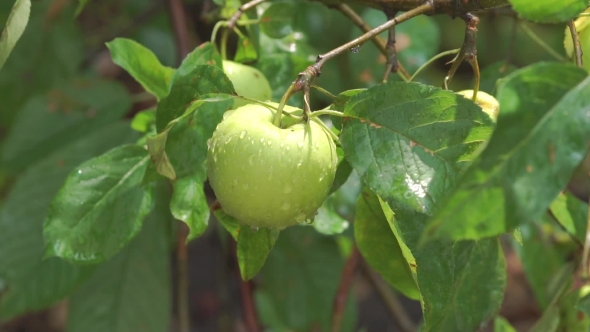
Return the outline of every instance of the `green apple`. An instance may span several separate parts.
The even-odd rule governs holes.
[[[231,81],[237,94],[243,96],[261,101],[266,101],[271,99],[272,95],[272,90],[268,81],[264,74],[256,68],[231,61],[223,60],[223,68],[225,73]],[[248,101],[236,98],[234,99],[233,110],[239,107],[250,103]]]
[[[313,219],[329,192],[335,175],[338,159],[335,145],[330,135],[319,125],[312,121],[306,123],[289,117],[283,114],[282,124],[280,128],[273,124],[273,117],[276,111],[258,104],[250,104],[228,112],[216,129],[208,143],[207,168],[207,175],[218,200],[224,211],[242,223],[255,227],[283,228]],[[285,105],[285,111],[297,115],[303,114],[301,110]]]
[[[489,115],[492,119],[492,120],[496,121],[498,116],[500,106],[498,101],[492,96],[487,93],[482,91],[478,91],[475,103],[481,107],[483,111]],[[456,93],[462,95],[466,98],[471,100],[473,98],[473,94],[474,90],[464,90]]]

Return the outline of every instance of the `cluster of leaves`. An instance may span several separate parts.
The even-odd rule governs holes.
[[[423,331],[472,331],[495,318],[497,331],[512,329],[498,314],[506,283],[506,262],[498,236],[510,232],[544,314],[536,329],[546,331],[588,326],[590,318],[578,319],[578,310],[590,314],[587,289],[570,290],[575,265],[567,260],[585,241],[588,206],[563,189],[584,157],[590,140],[589,73],[568,63],[542,62],[506,73],[497,62],[483,69],[484,90],[495,94],[502,108],[496,125],[476,104],[453,93],[426,84],[402,82],[397,78],[386,84],[376,84],[382,68],[378,51],[368,48],[364,59],[373,59],[374,67],[353,56],[345,59],[346,71],[338,70],[343,62],[329,62],[317,83],[332,91],[342,91],[330,107],[343,113],[343,118],[329,119],[341,141],[339,167],[333,189],[312,225],[295,226],[281,231],[245,227],[219,209],[214,210],[215,219],[237,243],[237,258],[243,279],[259,277],[255,298],[264,325],[277,330],[307,330],[313,325],[329,328],[331,303],[344,261],[355,242],[366,261],[397,291],[423,304]],[[32,70],[30,58],[11,57],[0,74],[0,85],[28,70],[39,76],[34,86],[6,95],[8,104],[18,109],[1,147],[1,161],[11,173],[23,169],[0,208],[0,320],[49,306],[66,297],[70,297],[69,331],[164,331],[168,323],[170,307],[169,253],[175,219],[184,221],[190,228],[188,242],[204,234],[212,217],[204,190],[207,141],[235,96],[233,86],[222,70],[222,58],[214,44],[204,43],[187,56],[177,68],[166,67],[151,50],[130,39],[117,38],[107,44],[114,62],[128,72],[143,88],[157,99],[157,107],[137,113],[130,123],[122,120],[133,102],[119,83],[76,75],[82,54],[78,44],[69,47],[77,61],[59,61],[63,34],[73,41],[81,38],[68,20],[38,38],[28,31],[14,52],[38,54],[29,50],[54,39],[45,54],[64,66],[56,73],[40,64]],[[240,38],[234,61],[252,63],[270,78],[278,100],[299,71],[314,61],[325,35],[333,33],[336,44],[359,34],[349,28],[350,36],[335,32],[348,22],[339,20],[329,28],[320,25],[337,15],[320,5],[292,1],[262,6],[259,25],[249,26]],[[400,26],[397,32],[412,41],[400,54],[400,61],[413,71],[438,51],[440,39],[435,18],[421,17]],[[588,3],[576,0],[553,4],[521,0],[512,2],[519,14],[533,22],[564,22],[581,12]],[[29,1],[17,1],[7,21],[8,28],[0,41],[0,65],[7,58],[29,17]],[[344,327],[352,331],[356,317],[355,304],[349,300]],[[40,4],[38,13],[32,12],[29,29],[43,23],[44,8]],[[369,9],[362,15],[373,26],[381,13]],[[220,15],[230,15],[238,4],[224,1]],[[562,246],[555,245],[554,236],[562,234]],[[309,18],[321,14],[322,21]],[[349,90],[362,83],[363,89]]]

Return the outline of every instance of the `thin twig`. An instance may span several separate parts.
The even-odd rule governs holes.
[[[370,32],[372,28],[363,20],[361,16],[356,13],[352,8],[345,4],[339,4],[330,7],[337,9],[346,16],[364,33]],[[379,49],[383,55],[387,56],[386,43],[381,37],[377,35],[371,40]],[[410,75],[402,64],[398,63],[398,75],[405,81],[409,80]]]
[[[233,29],[236,25],[238,20],[239,20],[243,13],[249,10],[266,1],[268,0],[253,0],[241,6],[235,14],[230,18],[229,23],[228,25],[229,29]]]
[[[178,228],[177,239],[177,269],[178,275],[177,304],[179,327],[179,332],[190,332],[190,321],[188,295],[189,291],[188,262],[188,252],[186,242],[188,233],[188,229],[184,223],[181,223]]]
[[[456,54],[461,50],[459,49],[455,49],[453,50],[445,51],[440,53],[436,55],[430,59],[420,67],[419,67],[409,80],[410,82],[414,80],[419,73],[430,64],[434,61],[438,60],[440,58],[449,55]]]
[[[182,0],[169,0],[169,6],[171,19],[175,36],[177,41],[178,53],[180,60],[184,59],[192,50],[190,34],[189,35],[188,24]]]
[[[583,67],[583,53],[581,47],[579,36],[573,20],[569,20],[567,23],[568,26],[573,40],[574,51],[574,55],[575,61],[577,66],[581,68]]]
[[[355,272],[356,272],[360,256],[359,250],[356,245],[354,245],[352,251],[347,260],[342,271],[340,284],[339,286],[333,302],[332,321],[331,332],[337,332],[341,331],[341,326],[344,313],[349,294],[350,289],[354,280]]]
[[[567,61],[567,59],[563,56],[554,50],[538,36],[537,36],[535,32],[530,29],[524,22],[520,22],[519,26],[529,37],[552,56],[558,60],[561,61]]]
[[[371,268],[363,259],[361,259],[360,266],[365,276],[375,289],[383,302],[393,317],[396,324],[402,332],[412,332],[417,330],[415,323],[410,318],[404,308],[390,288]]]
[[[232,241],[232,247],[233,257],[235,262],[236,272],[236,276],[238,280],[240,288],[242,304],[242,312],[245,325],[248,332],[261,332],[261,326],[258,319],[258,315],[256,307],[254,300],[253,293],[254,285],[252,281],[244,281],[240,275],[239,266],[237,255],[237,245],[235,241]]]

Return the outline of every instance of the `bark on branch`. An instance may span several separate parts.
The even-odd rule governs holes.
[[[510,5],[509,0],[314,0],[329,5],[337,5],[343,3],[355,3],[380,9],[387,7],[399,11],[407,11],[412,9],[418,7],[428,1],[432,2],[434,6],[434,10],[430,14],[446,14],[454,16],[463,13],[471,12],[474,13],[494,8],[505,7]]]

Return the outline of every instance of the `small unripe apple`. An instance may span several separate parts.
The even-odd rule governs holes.
[[[331,137],[321,126],[312,121],[305,123],[283,115],[282,124],[280,128],[273,124],[274,110],[258,104],[250,104],[228,112],[216,129],[208,143],[207,174],[212,188],[224,211],[242,223],[255,227],[283,228],[313,219],[328,194],[334,179],[338,159],[335,145]],[[285,111],[301,116],[302,111],[285,105]]]
[[[261,101],[267,101],[271,99],[272,95],[272,90],[268,81],[264,74],[256,68],[241,64],[233,61],[223,60],[223,66],[224,72],[228,77],[232,83],[237,94],[243,96]],[[233,110],[244,105],[249,104],[249,101],[236,98],[234,99]]]
[[[476,98],[475,103],[482,108],[482,110],[490,116],[494,122],[497,120],[498,115],[500,106],[498,101],[492,96],[487,93],[482,91],[478,91]],[[472,100],[473,96],[474,90],[464,90],[456,93],[462,95],[466,98]]]

